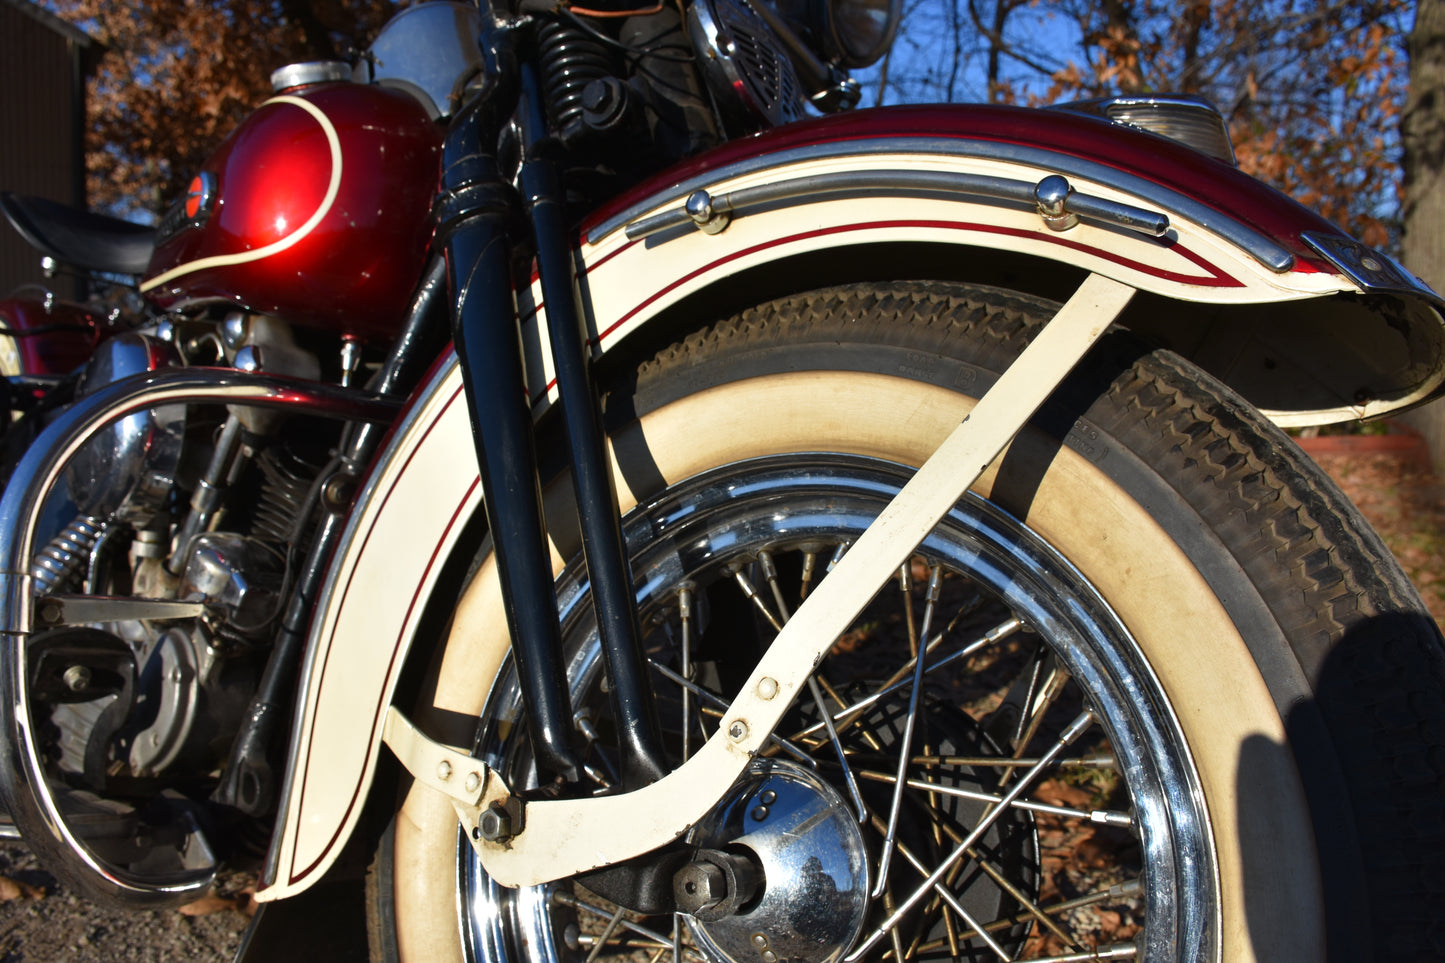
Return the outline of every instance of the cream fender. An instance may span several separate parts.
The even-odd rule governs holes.
[[[1153,180],[1041,147],[1001,147],[998,142],[903,139],[792,147],[651,187],[591,227],[579,254],[600,350],[614,350],[657,313],[756,267],[823,250],[925,242],[965,254],[979,247],[1048,259],[1081,268],[1112,289],[1135,289],[1186,304],[1307,306],[1322,326],[1350,327],[1354,301],[1329,295],[1383,290],[1399,300],[1402,314],[1376,328],[1437,349],[1442,337],[1434,296],[1388,263],[1363,260],[1352,243],[1310,219],[1287,245]],[[481,500],[456,359],[448,358],[413,402],[360,496],[314,620],[282,807],[259,899],[281,899],[309,887],[333,863],[356,824],[375,769],[392,694],[438,572]],[[1274,413],[1281,422],[1326,421],[1381,412],[1426,396],[1439,386],[1393,364],[1390,350],[1375,350],[1371,373],[1386,389],[1361,398],[1350,386],[1359,372],[1341,372],[1340,359],[1355,349],[1332,341],[1327,331],[1320,354],[1293,359],[1337,402]],[[653,847],[686,828],[682,818],[598,856],[576,842],[549,863],[483,855],[489,872],[511,883],[553,878]],[[537,405],[544,408],[551,372],[538,331],[546,316],[529,291],[520,293],[524,334]],[[766,714],[751,719],[745,737],[705,749],[698,765],[719,773],[721,793],[740,764],[723,763],[770,730]],[[560,833],[579,807],[560,803],[551,815],[531,811],[514,853],[534,852],[520,843],[534,828]],[[494,785],[472,793],[474,803],[503,792]],[[1312,259],[1300,255],[1301,237],[1317,252]],[[797,675],[795,668],[768,676],[782,681]],[[1208,325],[1188,335],[1208,343]],[[818,284],[804,276],[799,289]]]

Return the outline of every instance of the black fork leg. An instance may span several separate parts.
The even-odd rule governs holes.
[[[537,479],[530,401],[523,373],[511,274],[511,250],[506,233],[512,198],[493,156],[498,128],[494,108],[466,111],[452,124],[446,143],[440,212],[454,301],[453,334],[463,376],[505,608],[539,767],[548,773],[575,782],[582,770],[576,750],[545,528]],[[524,65],[519,120],[523,142],[522,187],[533,232],[561,408],[565,424],[585,560],[614,707],[625,788],[642,786],[666,772],[659,728],[651,697],[626,551],[577,296],[560,178],[534,72]]]
[[[520,339],[512,290],[510,247],[506,231],[513,201],[493,155],[498,129],[490,114],[491,98],[458,116],[449,130],[444,151],[443,190],[439,203],[453,305],[453,339],[461,367],[506,617],[526,707],[532,744],[541,776],[575,782],[583,771],[572,739],[571,706],[565,675],[551,565],[536,469],[531,407],[523,375]]]
[[[611,687],[625,789],[638,788],[666,774],[660,735],[648,680],[630,568],[621,527],[617,497],[606,449],[597,393],[591,378],[583,319],[579,309],[571,241],[566,223],[559,163],[552,155],[537,77],[531,65],[523,65],[520,117],[524,156],[519,178],[533,231],[553,362],[568,438],[571,469],[583,549],[607,674]]]

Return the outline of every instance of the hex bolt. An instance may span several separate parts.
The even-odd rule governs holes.
[[[674,876],[674,894],[679,911],[695,916],[716,906],[728,897],[727,877],[721,868],[708,862],[692,862]]]
[[[512,819],[500,801],[494,801],[480,815],[477,828],[481,838],[489,842],[503,842],[512,837]]]
[[[66,669],[62,677],[63,682],[71,691],[78,692],[82,691],[89,687],[92,679],[91,670],[86,665],[76,664]]]
[[[437,768],[437,775],[440,780],[444,781],[449,780],[452,774],[452,767],[449,761],[442,759]]]
[[[735,720],[730,725],[728,729],[728,736],[735,742],[741,742],[747,738],[749,731],[747,724],[742,720]]]

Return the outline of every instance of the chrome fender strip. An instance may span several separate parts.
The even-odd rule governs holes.
[[[881,170],[877,171],[848,171],[798,177],[740,189],[714,196],[701,188],[688,195],[682,206],[628,224],[624,231],[629,240],[644,238],[679,226],[695,226],[709,234],[721,232],[732,217],[744,215],[749,209],[811,203],[828,195],[855,193],[928,194],[993,200],[1014,206],[1036,207],[1050,229],[1062,231],[1074,226],[1080,218],[1140,233],[1152,237],[1162,237],[1169,231],[1169,216],[1097,197],[1076,193],[1061,175],[1049,175],[1036,183],[1004,177],[912,170]],[[1275,259],[1289,265],[1293,259],[1280,248]]]
[[[716,733],[688,763],[655,784],[627,794],[580,800],[534,801],[522,805],[520,832],[497,835],[494,827],[464,826],[488,874],[505,886],[537,885],[633,857],[668,843],[703,817],[765,743],[818,662],[881,585],[892,575],[1031,417],[1128,304],[1136,289],[1100,275],[1091,275],[886,508],[784,626],[725,715]]]
[[[902,136],[862,141],[845,141],[791,148],[763,154],[687,178],[588,229],[588,237],[594,241],[643,218],[669,202],[682,203],[697,190],[745,176],[809,161],[856,158],[886,154],[911,154],[999,162],[1085,179],[1125,193],[1168,214],[1191,222],[1219,236],[1273,272],[1282,273],[1294,268],[1294,256],[1271,238],[1177,190],[1128,171],[1042,147],[986,141]]]

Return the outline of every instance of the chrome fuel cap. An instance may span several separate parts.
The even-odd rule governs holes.
[[[863,836],[846,802],[833,788],[805,767],[781,760],[763,759],[753,761],[735,786],[688,837],[695,846],[733,852],[748,851],[762,869],[763,881],[759,891],[737,914],[709,922],[688,917],[689,927],[712,959],[734,963],[772,963],[800,960],[810,963],[837,963],[857,939],[865,921],[868,903],[868,874]]]

